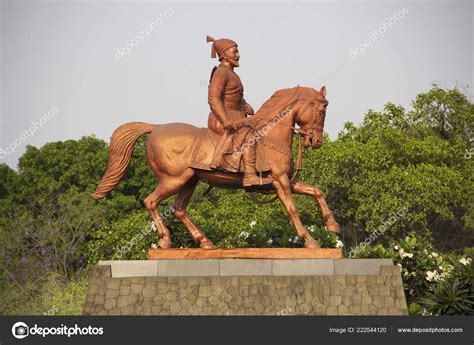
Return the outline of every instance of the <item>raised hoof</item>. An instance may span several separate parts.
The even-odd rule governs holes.
[[[158,246],[162,249],[168,249],[172,248],[172,244],[171,241],[163,239],[160,239],[158,242]]]
[[[312,249],[318,249],[322,248],[320,246],[320,242],[313,239],[311,240],[306,240],[304,244],[305,248]]]
[[[207,241],[201,241],[200,244],[200,248],[205,249],[215,249],[215,247],[211,241],[209,240],[205,240]]]
[[[329,231],[339,234],[340,232],[340,226],[337,222],[333,221],[328,221],[326,224],[326,229]]]

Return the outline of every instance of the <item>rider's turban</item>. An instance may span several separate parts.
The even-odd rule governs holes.
[[[216,40],[212,37],[211,36],[207,36],[206,38],[207,42],[213,42],[212,46],[211,55],[212,58],[216,58],[216,52],[219,57],[221,57],[222,55],[226,50],[235,46],[237,46],[236,42],[232,40],[224,38]]]

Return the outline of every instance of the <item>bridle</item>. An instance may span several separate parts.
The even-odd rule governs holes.
[[[299,174],[302,169],[302,143],[301,141],[302,137],[307,136],[312,137],[316,131],[322,131],[324,127],[320,126],[315,126],[310,128],[309,131],[303,129],[299,127],[289,126],[282,122],[278,124],[290,128],[298,137],[298,145],[297,162],[292,175],[290,182],[292,182]],[[249,123],[251,119],[250,118],[246,118],[236,123],[236,128],[245,127],[249,127],[253,131],[257,131],[258,129],[267,126],[272,119],[266,121],[258,126],[259,128],[255,128]],[[299,99],[286,106],[284,110],[281,111],[277,114],[281,114],[284,112],[291,112],[292,107],[299,101],[306,100],[304,99]],[[315,98],[315,100],[326,105],[329,103],[326,99]],[[290,99],[292,99],[296,93],[299,87],[299,86],[295,88],[295,91]]]

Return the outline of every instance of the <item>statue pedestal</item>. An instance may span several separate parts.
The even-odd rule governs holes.
[[[91,269],[84,311],[84,315],[407,315],[407,309],[400,270],[390,259],[314,259],[310,258],[276,259],[235,259],[223,258],[191,259],[187,258],[133,261],[103,261]]]
[[[342,258],[342,248],[324,248],[318,249],[296,248],[247,248],[225,249],[186,249],[150,249],[148,252],[148,259],[154,260],[193,259],[324,259],[338,259]]]

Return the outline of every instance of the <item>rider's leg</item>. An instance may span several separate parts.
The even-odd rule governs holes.
[[[256,162],[256,141],[254,137],[252,132],[250,132],[245,141],[242,152],[242,156],[244,168],[244,173],[243,186],[260,185],[260,178],[256,174],[256,170],[255,166]]]

